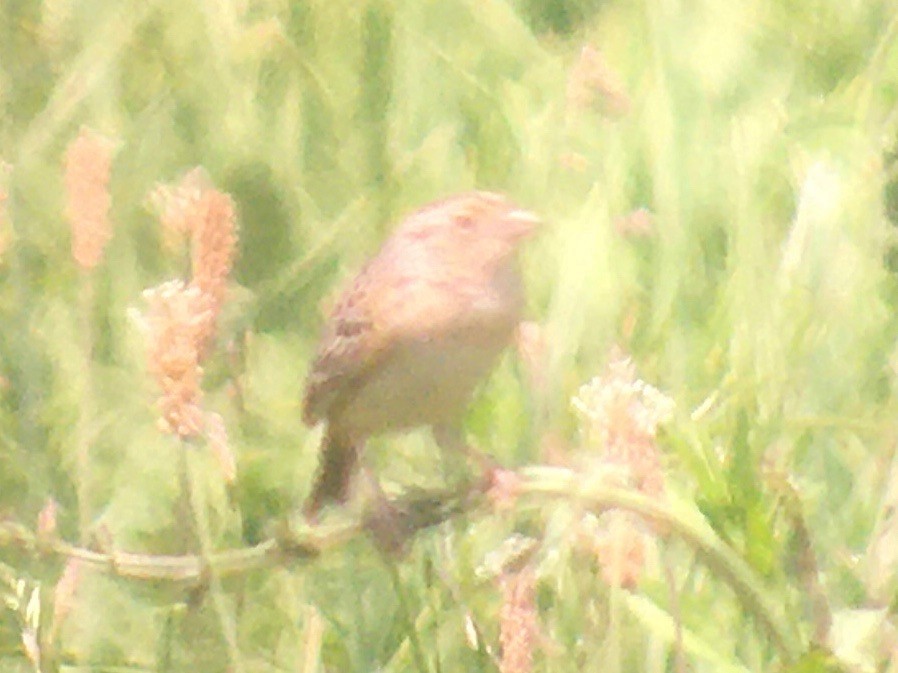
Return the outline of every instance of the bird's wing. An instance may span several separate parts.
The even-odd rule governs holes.
[[[303,415],[306,422],[311,424],[324,417],[342,391],[350,389],[357,378],[379,361],[388,343],[386,335],[377,319],[378,313],[375,295],[371,286],[372,276],[377,276],[377,269],[369,266],[362,270],[348,289],[342,294],[330,315],[321,338],[319,348],[307,377],[303,407]]]
[[[303,409],[304,419],[311,424],[327,415],[328,411],[341,396],[352,391],[369,372],[389,356],[393,348],[403,341],[435,338],[458,323],[469,299],[465,290],[467,282],[455,282],[451,275],[434,268],[426,254],[416,255],[417,251],[404,248],[402,264],[391,258],[392,250],[388,248],[361,271],[352,284],[342,295],[331,313],[307,379]]]

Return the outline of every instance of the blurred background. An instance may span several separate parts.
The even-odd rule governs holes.
[[[0,517],[94,549],[184,554],[182,453],[197,461],[206,545],[219,550],[251,545],[300,504],[310,486],[320,434],[299,419],[302,384],[330,300],[405,213],[433,199],[475,187],[504,192],[548,223],[523,255],[532,326],[478,395],[465,427],[472,442],[506,465],[587,463],[604,448],[570,404],[582,386],[624,357],[637,394],[651,383],[675,409],[657,436],[657,460],[669,494],[695,507],[773,596],[802,639],[794,661],[785,660],[721,574],[702,564],[688,544],[651,535],[634,578],[609,580],[575,503],[463,518],[419,536],[403,560],[386,564],[362,537],[308,565],[251,572],[197,595],[165,584],[127,581],[10,543],[0,545],[0,656],[3,670],[197,671],[725,671],[898,670],[895,621],[898,400],[898,247],[898,4],[893,0],[747,0],[743,2],[583,0],[198,0],[1,0],[0,22]],[[190,274],[190,250],[166,239],[164,211],[193,188],[199,165],[202,183],[232,197],[238,248],[214,342],[202,363],[202,408],[220,415],[229,439],[217,453],[162,432],[139,314],[147,310],[143,290]],[[84,132],[102,148],[92,162],[109,203],[95,206],[112,229],[91,265],[73,259],[72,144]],[[373,440],[369,453],[388,490],[444,483],[440,459],[426,432]],[[523,602],[481,566],[515,532],[536,544]],[[509,661],[508,612],[529,618],[525,663]]]

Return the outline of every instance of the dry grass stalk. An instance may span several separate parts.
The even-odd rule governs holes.
[[[214,339],[218,316],[225,300],[228,276],[232,268],[237,245],[235,206],[230,196],[214,189],[202,167],[188,173],[175,187],[159,186],[149,197],[157,208],[168,240],[184,243],[189,237],[193,278],[188,282],[172,281],[144,293],[149,303],[148,312],[140,319],[147,337],[148,368],[162,391],[157,403],[162,431],[184,438],[205,434],[225,480],[231,483],[236,475],[236,462],[230,447],[224,421],[218,414],[204,412],[202,408],[202,364]]]
[[[209,446],[221,472],[222,477],[226,483],[231,484],[236,480],[236,459],[230,445],[226,426],[223,417],[216,413],[207,413],[205,419],[206,435]]]
[[[547,356],[549,349],[545,331],[539,324],[531,321],[522,321],[518,326],[516,333],[516,346],[518,354],[529,380],[531,388],[536,394],[543,394],[547,389],[548,385]]]
[[[51,539],[56,535],[58,522],[59,504],[52,498],[47,498],[43,507],[39,512],[37,530],[39,538],[43,540]]]
[[[232,268],[237,245],[235,205],[228,194],[215,190],[208,175],[201,166],[190,170],[176,185],[158,185],[149,196],[149,200],[158,213],[161,221],[166,245],[171,251],[177,251],[189,240],[192,274],[191,285],[196,287],[202,295],[206,310],[207,323],[202,329],[203,349],[209,348],[215,334],[217,319],[225,299],[227,279]]]
[[[601,52],[587,44],[582,49],[578,59],[570,71],[567,88],[567,100],[569,109],[582,110],[596,105],[608,116],[617,117],[625,114],[630,110],[631,102],[621,78],[610,66]]]
[[[87,128],[82,128],[78,136],[69,146],[65,154],[64,179],[66,195],[66,216],[70,223],[72,234],[71,246],[73,258],[83,270],[88,271],[96,267],[112,234],[109,216],[110,203],[109,182],[114,145],[112,141]]]
[[[626,470],[631,482],[647,495],[658,496],[663,492],[663,476],[656,438],[658,426],[670,418],[673,412],[673,401],[654,387],[637,378],[635,368],[630,358],[617,354],[609,364],[606,375],[595,378],[581,389],[573,401],[574,407],[585,420],[585,427],[590,444],[601,447],[603,460]]]
[[[623,216],[616,218],[613,223],[614,228],[617,234],[624,237],[635,238],[645,238],[651,236],[655,231],[655,224],[654,217],[651,211],[646,208],[641,207]]]
[[[11,166],[0,159],[0,258],[6,250],[9,244],[9,227],[7,207],[8,195],[8,188],[7,183],[8,177],[12,170]]]
[[[603,579],[609,586],[622,587],[631,589],[636,587],[641,577],[646,560],[649,531],[642,521],[629,513],[618,511],[604,513],[600,518],[591,517],[587,520],[590,525],[584,525],[580,537],[585,547],[598,559]]]
[[[526,568],[505,575],[501,577],[502,601],[500,612],[500,634],[501,656],[499,665],[500,673],[529,673],[533,666],[534,642],[538,633],[538,616],[535,601],[536,575],[532,569]]]
[[[202,336],[208,322],[208,308],[198,287],[186,285],[180,281],[170,281],[143,293],[150,306],[141,321],[147,338],[148,368],[162,391],[157,406],[160,412],[160,430],[183,438],[197,436],[204,430],[204,415],[201,407],[202,393],[200,385],[202,370],[200,365]]]
[[[584,420],[584,427],[589,444],[600,447],[602,463],[625,475],[626,481],[645,494],[657,498],[664,497],[664,482],[660,451],[656,442],[657,427],[673,414],[673,401],[654,387],[637,378],[635,367],[630,359],[618,354],[613,357],[604,376],[596,378],[581,388],[572,403]],[[638,518],[623,512],[613,511],[603,515],[599,521],[599,527],[593,539],[593,548],[599,558],[606,581],[617,586],[633,586],[639,579],[645,560],[646,529]]]
[[[232,482],[236,476],[236,461],[230,446],[224,421],[220,415],[202,411],[202,363],[207,356],[215,337],[218,318],[225,300],[227,285],[237,246],[235,206],[230,196],[215,189],[204,169],[197,167],[186,174],[176,185],[158,185],[149,196],[149,200],[158,212],[163,228],[167,245],[180,250],[189,240],[192,277],[188,282],[171,281],[144,293],[150,305],[146,315],[139,318],[147,337],[148,368],[162,391],[158,401],[160,430],[186,438],[204,436],[226,482]]]
[[[171,185],[161,184],[156,186],[149,195],[149,202],[158,214],[162,227],[165,246],[172,252],[180,250],[192,234],[192,228],[195,221],[193,209],[205,192],[213,188],[211,180],[203,167],[196,167],[184,175],[178,183]]]
[[[7,193],[3,186],[2,182],[0,182],[0,258],[2,258],[4,253],[9,245],[8,225],[6,221],[6,207]],[[4,163],[0,160],[0,176],[2,176]]]
[[[191,255],[193,278],[190,285],[197,288],[203,299],[206,318],[200,336],[201,348],[208,348],[215,335],[217,320],[225,299],[228,276],[232,267],[237,245],[235,208],[232,199],[227,194],[213,190],[206,190],[190,210],[189,220],[192,237]]]
[[[82,578],[82,563],[80,559],[70,558],[64,567],[63,572],[53,591],[53,614],[51,624],[51,632],[56,634],[70,612],[74,605],[76,594]]]

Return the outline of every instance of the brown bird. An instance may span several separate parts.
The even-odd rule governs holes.
[[[461,421],[475,387],[491,370],[496,360],[511,340],[522,315],[524,296],[517,260],[518,244],[534,230],[539,219],[498,194],[473,191],[427,205],[407,216],[373,259],[365,265],[332,309],[306,383],[303,414],[305,423],[327,422],[318,474],[305,508],[306,515],[315,516],[327,502],[344,503],[366,439],[371,435],[429,425],[440,447],[466,448],[461,438]]]

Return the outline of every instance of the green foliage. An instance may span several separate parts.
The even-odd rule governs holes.
[[[5,0],[0,7],[0,159],[12,168],[0,173],[0,368],[0,519],[32,524],[50,497],[59,502],[58,535],[99,549],[160,554],[230,548],[257,541],[302,502],[315,468],[319,432],[302,426],[299,406],[302,381],[320,329],[320,308],[405,212],[433,198],[474,187],[505,191],[548,223],[524,256],[531,312],[546,339],[542,385],[510,354],[472,407],[467,430],[475,443],[509,466],[562,460],[591,465],[598,447],[585,446],[568,402],[580,385],[602,371],[615,344],[633,357],[640,375],[675,400],[678,411],[659,436],[668,490],[702,512],[715,539],[744,564],[748,587],[764,587],[797,634],[791,662],[758,621],[764,608],[688,541],[661,534],[635,588],[610,587],[582,540],[583,511],[576,502],[473,516],[422,534],[392,569],[364,539],[328,553],[316,563],[211,581],[204,592],[132,582],[84,568],[71,597],[57,589],[65,559],[42,559],[0,538],[0,669],[30,670],[22,635],[36,630],[45,670],[63,666],[95,670],[421,671],[493,671],[498,667],[500,595],[496,578],[482,572],[485,559],[516,529],[539,539],[535,671],[896,671],[887,637],[894,629],[897,357],[898,9],[894,1],[625,2],[621,0],[385,0],[345,1]],[[128,314],[143,307],[141,290],[185,274],[185,255],[168,251],[147,194],[199,164],[237,203],[241,239],[230,303],[205,371],[204,407],[222,415],[237,462],[237,481],[229,485],[206,443],[180,443],[158,433],[142,337]],[[84,124],[117,141],[110,188],[115,233],[97,270],[82,273],[71,258],[62,173],[64,150]],[[455,479],[458,469],[441,464],[430,437],[414,433],[372,441],[371,458],[388,492]],[[585,44],[596,46],[623,92],[617,100],[591,80],[592,102],[574,100],[575,65]],[[638,207],[651,213],[648,232],[628,225]],[[32,593],[44,609],[27,612]],[[183,478],[193,473],[191,503]]]

